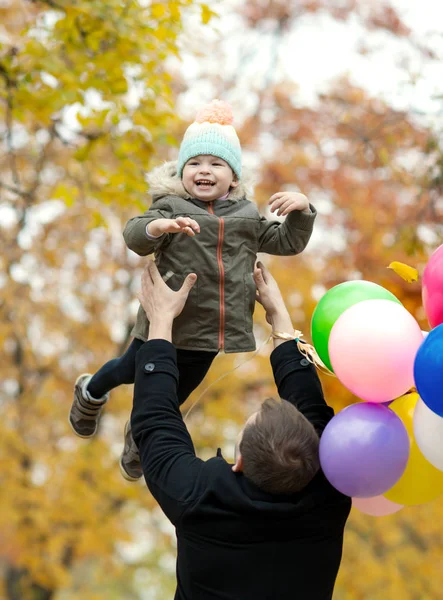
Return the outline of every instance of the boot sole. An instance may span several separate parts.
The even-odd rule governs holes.
[[[120,472],[122,476],[126,481],[131,482],[136,482],[140,480],[141,478],[141,476],[136,478],[134,478],[128,475],[124,469],[120,458],[119,464]]]
[[[88,435],[84,435],[77,432],[70,420],[68,416],[68,422],[73,432],[79,437],[83,439],[89,439],[95,436],[97,429],[97,427],[94,432]]]
[[[127,481],[132,482],[136,482],[140,480],[142,476],[137,477],[135,478],[129,475],[125,470],[122,463],[122,456],[119,461],[119,466],[122,477]],[[126,439],[127,430],[128,430],[129,421],[128,420],[125,424],[124,431],[124,439]]]

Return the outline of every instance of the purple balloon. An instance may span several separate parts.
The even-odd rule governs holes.
[[[392,487],[401,477],[408,461],[410,444],[407,431],[399,417],[391,409],[379,404],[363,402],[346,407],[331,420],[323,432],[320,442],[320,460],[323,471],[331,484],[342,493],[351,497],[364,498],[381,495]]]

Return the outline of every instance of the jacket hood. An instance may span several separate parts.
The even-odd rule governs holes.
[[[185,189],[180,178],[177,175],[177,161],[166,162],[152,170],[147,176],[147,181],[149,185],[149,192],[154,200],[167,195],[173,195],[188,199],[192,197]],[[251,173],[243,167],[242,171],[243,175],[238,186],[231,191],[228,197],[229,200],[238,200],[251,195],[253,185]]]

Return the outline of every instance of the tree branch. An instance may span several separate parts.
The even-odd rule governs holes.
[[[12,90],[16,83],[11,78],[8,72],[4,66],[0,64],[0,73],[3,77],[5,81],[7,94],[6,97],[6,115],[5,119],[6,123],[6,142],[8,153],[10,157],[10,162],[13,181],[18,187],[20,184],[20,179],[18,173],[16,156],[13,147],[13,95]]]
[[[3,188],[11,192],[28,200],[32,195],[31,193],[21,189],[17,187],[12,186],[0,181],[0,188]]]
[[[45,4],[57,10],[64,11],[65,11],[65,7],[58,4],[53,0],[27,0],[33,4]]]

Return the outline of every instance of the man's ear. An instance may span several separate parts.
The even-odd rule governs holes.
[[[235,462],[235,463],[232,467],[232,471],[235,472],[242,472],[243,470],[243,459],[241,453],[239,452],[236,457]]]

